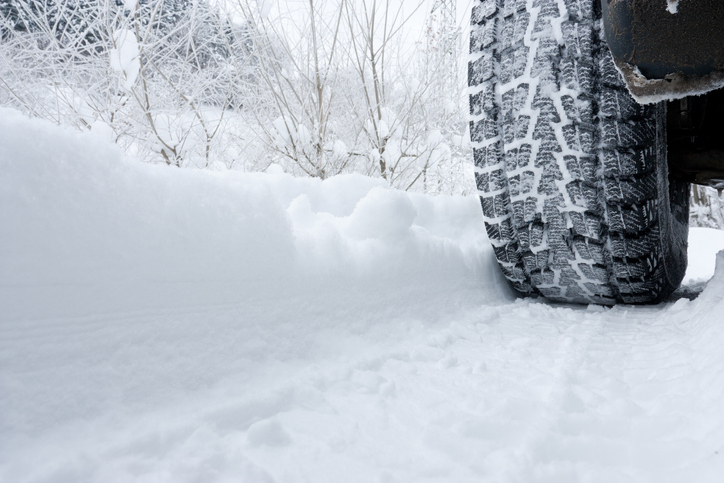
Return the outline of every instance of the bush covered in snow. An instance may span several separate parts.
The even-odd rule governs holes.
[[[460,53],[460,32],[432,16],[422,37],[410,39],[409,20],[424,4],[394,6],[377,0],[365,3],[312,1],[286,11],[282,3],[247,0],[225,5],[177,0],[85,0],[79,1],[11,0],[0,5],[0,105],[18,108],[29,114],[83,130],[97,130],[116,142],[129,155],[148,162],[188,167],[264,171],[272,162],[291,174],[326,178],[335,174],[356,172],[383,178],[392,186],[429,192],[460,193],[471,189],[473,179],[466,166],[469,148],[466,137],[464,78],[449,70],[447,59]]]

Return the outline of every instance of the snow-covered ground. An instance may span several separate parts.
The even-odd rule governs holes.
[[[431,197],[390,190],[377,180],[347,175],[324,181],[294,178],[276,171],[260,174],[182,170],[129,162],[102,139],[67,131],[2,109],[0,121],[0,481],[5,482],[511,482],[719,482],[724,470],[724,255],[713,279],[715,253],[724,247],[724,233],[700,228],[691,230],[690,269],[680,298],[652,307],[578,307],[515,299],[501,278],[483,232],[479,206],[474,198]]]

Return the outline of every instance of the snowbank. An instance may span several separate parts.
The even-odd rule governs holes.
[[[4,285],[9,318],[82,313],[85,305],[109,304],[107,308],[122,308],[134,296],[134,303],[165,305],[209,300],[246,299],[264,294],[320,290],[344,291],[365,287],[378,293],[423,290],[438,298],[457,297],[459,290],[480,301],[481,286],[491,285],[493,266],[484,236],[476,202],[469,198],[433,198],[399,192],[385,187],[381,181],[360,176],[341,176],[328,180],[296,179],[284,174],[250,174],[180,170],[125,161],[113,146],[98,139],[27,119],[12,110],[0,111],[2,142],[0,146],[0,194],[2,231],[0,237],[5,254],[0,261],[0,283]],[[123,287],[113,300],[95,300],[98,284]],[[40,287],[40,293],[25,291],[27,286]],[[217,287],[199,293],[198,285]]]
[[[180,170],[125,161],[115,147],[100,138],[28,119],[11,110],[0,110],[0,481],[63,480],[69,456],[100,426],[112,432],[127,428],[117,421],[151,421],[170,406],[197,407],[199,394],[209,391],[219,399],[204,408],[244,395],[250,380],[268,380],[272,387],[294,378],[309,362],[375,354],[391,340],[408,337],[411,326],[437,323],[448,312],[511,299],[491,255],[475,198],[427,197],[388,189],[377,179],[346,175],[323,181],[272,174]],[[26,466],[41,453],[48,464]]]

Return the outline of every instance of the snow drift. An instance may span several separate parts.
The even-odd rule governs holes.
[[[193,171],[146,165],[124,160],[114,147],[101,139],[30,120],[11,110],[1,111],[3,141],[0,150],[1,239],[5,254],[0,262],[2,284],[14,291],[33,286],[31,297],[44,299],[43,304],[12,295],[5,301],[18,316],[46,310],[60,296],[53,310],[82,310],[88,304],[107,303],[114,307],[128,306],[127,296],[143,298],[142,303],[167,304],[166,295],[179,303],[217,297],[213,292],[235,293],[239,300],[268,293],[322,290],[345,291],[360,283],[381,293],[422,289],[441,297],[456,296],[457,291],[468,289],[470,297],[491,280],[493,270],[476,203],[472,198],[435,198],[399,192],[385,187],[381,180],[352,175],[327,180],[299,179],[271,170],[275,174]],[[116,284],[132,291],[112,300],[90,300],[84,294],[94,293],[98,285]],[[217,286],[217,290],[198,293],[197,286]],[[49,294],[36,294],[37,287]],[[165,289],[165,294],[149,293]]]
[[[146,165],[122,159],[120,152],[100,136],[79,133],[26,118],[11,109],[0,111],[0,245],[0,384],[0,431],[3,456],[18,447],[34,460],[40,434],[69,434],[89,420],[154,410],[189,399],[199,387],[244,394],[244,381],[279,364],[290,364],[288,372],[270,377],[274,384],[293,376],[292,361],[362,350],[339,333],[377,332],[381,339],[425,314],[427,320],[438,320],[452,307],[471,306],[509,294],[499,280],[474,199],[418,196],[389,189],[379,180],[351,175],[326,180],[297,179],[272,169],[270,173],[219,173]],[[5,463],[28,469],[14,450]],[[22,473],[0,472],[3,480],[25,481]],[[59,479],[45,466],[33,478]]]

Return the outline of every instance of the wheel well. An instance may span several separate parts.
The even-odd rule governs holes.
[[[724,188],[724,89],[719,89],[700,96],[690,96],[668,102],[667,111],[668,159],[670,178],[683,181],[720,188]]]

